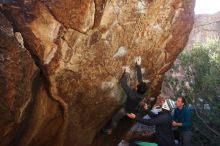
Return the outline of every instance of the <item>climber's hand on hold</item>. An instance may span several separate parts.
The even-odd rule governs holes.
[[[124,72],[129,74],[131,71],[129,66],[126,66],[122,67],[122,68]]]
[[[139,55],[135,60],[135,61],[137,65],[141,65],[142,61],[141,57]]]
[[[127,116],[132,119],[135,119],[136,117],[136,115],[132,113],[127,113]]]

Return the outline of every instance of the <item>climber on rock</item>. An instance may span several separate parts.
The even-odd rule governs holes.
[[[126,94],[127,98],[127,99],[124,105],[112,118],[110,122],[106,127],[102,129],[104,133],[109,135],[112,133],[112,129],[114,129],[116,128],[119,121],[121,119],[128,113],[134,112],[133,113],[137,112],[140,103],[144,98],[144,96],[146,92],[149,88],[149,84],[143,81],[142,76],[141,69],[140,64],[141,66],[141,57],[138,57],[135,59],[135,63],[136,61],[135,69],[137,73],[138,85],[137,83],[136,89],[131,89],[130,85],[129,87],[128,84],[128,78],[130,73],[130,69],[127,65],[127,67],[123,67],[124,72],[123,73],[121,80],[120,79],[121,86]]]
[[[155,141],[158,145],[159,146],[175,146],[174,137],[172,129],[172,121],[171,110],[175,107],[175,103],[171,100],[170,99],[166,99],[162,104],[162,111],[157,114],[155,114],[149,110],[146,111],[146,113],[152,118],[150,119],[143,119],[143,118],[132,113],[127,114],[128,117],[132,119],[136,119],[137,121],[137,122],[150,126],[156,125],[156,131],[155,136],[156,141]],[[135,142],[130,145],[137,145]],[[145,109],[147,109],[146,106]]]

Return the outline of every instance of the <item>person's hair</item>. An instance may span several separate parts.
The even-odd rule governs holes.
[[[180,96],[181,97],[177,97],[181,99],[184,104],[185,107],[186,103],[186,99],[184,97]]]
[[[167,112],[171,112],[171,110],[167,110],[162,108],[162,111]]]
[[[138,84],[137,87],[137,92],[140,94],[145,94],[145,93],[148,89],[149,88],[147,84],[144,82],[142,82]]]

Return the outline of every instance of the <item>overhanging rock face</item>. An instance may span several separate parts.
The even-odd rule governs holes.
[[[24,106],[18,106],[10,103],[11,108],[17,106],[18,110],[31,111],[31,115],[25,112],[21,116],[24,120],[19,123],[12,120],[12,125],[16,123],[16,127],[2,129],[0,135],[2,145],[8,145],[10,140],[16,139],[16,144],[22,146],[30,145],[35,146],[41,145],[54,146],[63,146],[82,145],[91,143],[96,134],[111,116],[114,111],[120,106],[125,98],[118,82],[122,73],[122,66],[127,65],[134,66],[134,57],[141,56],[143,60],[144,79],[149,79],[151,82],[151,88],[148,96],[156,96],[160,93],[160,89],[163,79],[164,74],[172,65],[177,56],[182,50],[187,42],[188,36],[192,28],[194,13],[194,0],[93,0],[86,0],[82,1],[76,0],[50,0],[46,1],[34,0],[18,0],[17,3],[10,3],[2,5],[2,12],[8,19],[7,21],[3,15],[5,22],[9,23],[8,20],[13,24],[14,32],[11,32],[11,37],[15,38],[15,31],[18,31],[19,36],[24,40],[24,47],[19,46],[15,41],[13,42],[17,48],[24,49],[31,54],[32,58],[24,59],[25,55],[19,57],[31,62],[22,62],[17,66],[25,66],[23,70],[16,71],[16,69],[11,71],[1,70],[1,77],[9,79],[9,73],[14,72],[21,74],[28,83],[19,81],[21,86],[24,93],[19,98]],[[12,92],[16,94],[18,92],[16,85],[13,91],[0,86],[2,94],[0,99],[13,97]],[[6,119],[2,121],[0,127],[11,124]],[[12,55],[13,51],[0,51],[1,55],[5,53]],[[10,108],[4,109],[2,107],[0,112],[10,112]],[[131,76],[131,84],[135,85],[134,75]],[[39,80],[36,88],[32,83],[35,80]],[[19,128],[25,121],[27,124],[25,128]],[[39,75],[34,74],[38,70],[42,71]],[[6,50],[10,47],[7,46],[0,49]],[[12,84],[16,84],[18,81],[12,80]],[[7,24],[12,31],[12,25]],[[10,104],[5,99],[4,104]],[[7,63],[2,61],[3,66]],[[37,92],[32,91],[33,87]],[[6,134],[10,130],[11,134]],[[15,134],[19,132],[19,137]],[[29,75],[25,75],[27,71]]]

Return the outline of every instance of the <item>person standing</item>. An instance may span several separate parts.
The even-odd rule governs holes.
[[[179,136],[179,141],[180,139],[179,145],[182,146],[190,146],[191,144],[191,140],[192,134],[191,129],[192,123],[192,119],[191,112],[186,105],[186,103],[185,98],[179,96],[176,102],[176,109],[174,111],[173,120],[172,124],[173,126],[178,128]]]

